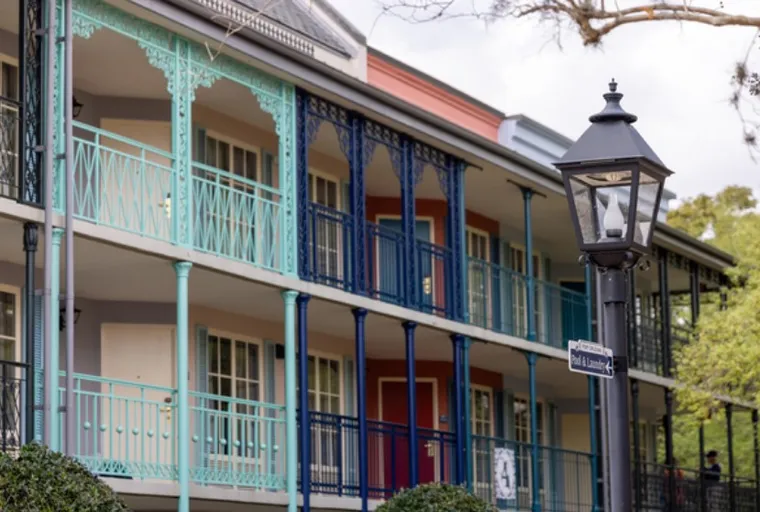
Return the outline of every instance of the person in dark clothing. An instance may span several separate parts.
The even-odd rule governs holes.
[[[713,481],[715,482],[720,481],[721,472],[722,470],[721,465],[717,462],[718,452],[714,450],[710,450],[706,455],[707,461],[707,465],[704,469],[705,474],[703,478],[707,481]]]
[[[720,484],[721,473],[722,469],[717,460],[718,456],[718,452],[714,450],[710,450],[706,455],[707,461],[707,465],[703,469],[703,478],[707,487],[708,510],[712,512],[717,512],[721,510],[721,505],[722,499],[721,495],[722,491]]]

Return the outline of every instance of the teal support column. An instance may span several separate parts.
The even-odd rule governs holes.
[[[472,445],[471,403],[471,397],[470,358],[470,347],[472,343],[470,337],[465,337],[463,346],[462,355],[463,374],[462,405],[463,409],[462,414],[462,424],[465,434],[465,444],[463,448],[463,455],[466,461],[466,481],[468,490],[473,491],[473,468]]]
[[[281,203],[282,207],[281,215],[282,230],[280,234],[281,272],[286,275],[298,277],[298,220],[297,203],[298,205],[296,144],[297,138],[296,105],[296,88],[291,84],[280,82],[282,104],[275,118],[275,123],[278,136],[278,148],[279,182],[282,195]]]
[[[49,412],[47,429],[50,449],[56,451],[60,450],[61,433],[60,428],[59,396],[60,350],[60,342],[59,337],[60,329],[59,322],[60,300],[60,256],[61,242],[64,235],[64,230],[60,228],[54,228],[52,238],[52,252],[51,256],[52,278],[49,299],[51,303],[51,317],[47,319],[46,325],[51,326],[50,340],[50,360],[47,369],[47,384],[49,391]]]
[[[531,461],[531,472],[532,476],[531,495],[531,512],[541,512],[540,484],[540,468],[539,463],[540,455],[538,443],[538,418],[537,401],[536,378],[536,368],[538,356],[534,353],[527,353],[526,356],[529,366],[529,396],[530,418]]]
[[[288,497],[288,512],[297,512],[297,478],[298,464],[297,427],[296,408],[297,404],[296,381],[296,336],[295,315],[297,292],[289,290],[281,292],[285,307],[284,316],[285,373],[286,432],[286,486]]]
[[[527,323],[527,340],[532,341],[537,341],[536,322],[536,285],[534,277],[533,250],[532,227],[532,215],[531,200],[534,193],[532,189],[525,188],[521,188],[524,200],[524,215],[526,274]]]
[[[176,325],[177,363],[177,423],[178,427],[177,436],[177,454],[178,478],[180,490],[179,497],[178,512],[190,512],[189,496],[190,466],[189,401],[188,376],[189,372],[189,340],[188,331],[189,317],[188,280],[192,263],[181,261],[174,264],[176,276],[176,287],[177,295],[176,299],[177,311]]]

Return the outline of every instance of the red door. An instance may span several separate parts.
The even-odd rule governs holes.
[[[395,483],[395,490],[409,487],[408,437],[404,436],[387,436],[384,440],[384,468],[385,488],[389,488]],[[382,418],[384,422],[394,423],[408,425],[408,413],[407,386],[406,382],[382,382]],[[416,382],[417,400],[417,419],[418,427],[432,429],[434,425],[434,395],[432,382]],[[435,481],[435,461],[439,448],[436,443],[432,443],[427,439],[419,438],[418,443],[418,451],[419,483],[426,483]]]

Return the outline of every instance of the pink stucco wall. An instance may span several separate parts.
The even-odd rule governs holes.
[[[390,93],[432,113],[494,141],[498,141],[498,129],[503,117],[496,115],[472,104],[463,99],[428,82],[423,79],[384,60],[380,56],[368,54],[367,80],[371,85]]]

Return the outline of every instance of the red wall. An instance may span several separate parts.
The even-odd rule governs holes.
[[[443,200],[417,199],[415,203],[416,217],[433,217],[434,231],[434,238],[433,243],[443,245],[445,238],[445,219],[447,211],[447,203]],[[366,203],[367,220],[376,224],[378,215],[401,216],[401,198],[367,196]],[[499,222],[470,211],[466,211],[466,222],[467,226],[487,232],[493,235],[499,235]]]
[[[405,360],[367,360],[367,413],[369,419],[379,419],[379,378],[386,377],[405,378],[406,374]],[[452,362],[434,361],[416,361],[416,374],[418,378],[435,378],[437,387],[438,415],[449,415],[447,380],[453,377],[453,366]],[[498,373],[472,367],[470,371],[471,383],[477,385],[484,386],[498,390],[502,388],[502,377]],[[439,430],[449,430],[449,424],[439,424]]]

